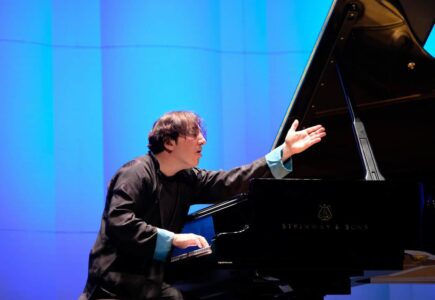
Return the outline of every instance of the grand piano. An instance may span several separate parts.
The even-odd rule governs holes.
[[[402,270],[409,256],[405,250],[411,249],[435,254],[435,77],[435,59],[422,48],[435,22],[435,2],[422,0],[335,0],[273,145],[274,148],[284,142],[286,132],[294,120],[299,119],[302,128],[321,123],[329,133],[324,141],[294,158],[295,170],[284,180],[253,180],[249,193],[199,211],[189,216],[192,223],[212,218],[213,232],[212,253],[200,256],[183,254],[174,260],[175,277],[186,279],[186,274],[191,274],[194,266],[219,272],[218,279],[203,276],[196,284],[207,294],[206,298],[227,288],[241,291],[233,293],[239,298],[320,299],[329,294],[349,294],[353,285],[370,282],[369,272],[387,273]]]

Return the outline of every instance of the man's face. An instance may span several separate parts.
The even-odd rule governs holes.
[[[177,140],[173,147],[171,155],[180,163],[180,168],[185,169],[191,168],[197,166],[202,155],[202,146],[205,145],[206,141],[205,137],[203,135],[201,131],[195,136],[180,136]]]

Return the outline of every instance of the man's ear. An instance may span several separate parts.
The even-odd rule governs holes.
[[[176,144],[175,140],[169,139],[168,140],[164,142],[164,147],[167,152],[171,153],[173,150]]]

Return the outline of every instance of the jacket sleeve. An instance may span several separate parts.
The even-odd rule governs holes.
[[[157,237],[157,228],[147,223],[144,218],[145,213],[152,213],[144,211],[147,209],[156,209],[151,205],[146,205],[152,202],[147,191],[146,178],[146,171],[138,164],[134,164],[122,168],[112,181],[109,187],[105,212],[106,224],[106,234],[116,246],[120,250],[134,255],[152,258],[154,254]]]
[[[197,180],[196,184],[197,192],[195,196],[198,197],[193,201],[196,203],[212,203],[226,200],[235,195],[247,192],[249,185],[249,180],[255,178],[268,178],[273,177],[265,158],[260,158],[252,163],[235,168],[228,171],[208,171],[201,169],[195,169],[193,170],[196,175]]]

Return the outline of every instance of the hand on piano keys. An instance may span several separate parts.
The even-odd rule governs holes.
[[[286,136],[285,141],[283,148],[283,153],[282,160],[285,161],[295,154],[301,153],[313,145],[321,141],[321,140],[326,134],[325,128],[321,125],[317,125],[301,130],[297,131],[297,127],[299,126],[299,121],[295,120],[292,124]]]
[[[200,248],[205,248],[210,247],[209,244],[206,239],[202,236],[191,233],[182,233],[180,234],[175,234],[173,238],[172,243],[175,247],[179,248],[184,249],[188,247],[193,247],[195,246]]]

